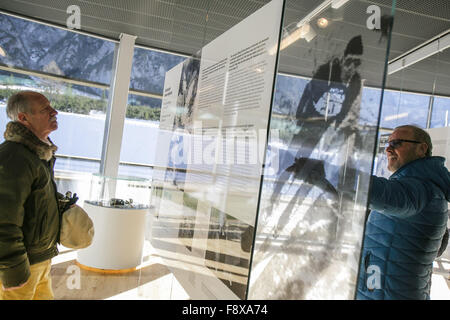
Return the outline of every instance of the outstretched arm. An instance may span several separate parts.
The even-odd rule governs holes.
[[[408,217],[422,211],[431,199],[431,191],[429,186],[423,180],[411,177],[412,178],[404,178],[400,180],[390,180],[372,175],[370,201],[370,208],[384,214],[394,215],[398,217]]]

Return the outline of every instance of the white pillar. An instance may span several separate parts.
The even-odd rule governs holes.
[[[124,124],[126,112],[131,73],[132,62],[134,51],[135,36],[122,33],[120,36],[120,42],[116,48],[113,67],[114,70],[111,82],[111,89],[109,97],[104,134],[102,156],[100,167],[100,174],[109,177],[117,177],[118,173],[123,133]],[[109,197],[114,197],[115,191],[115,184],[111,184],[107,188],[109,191]]]

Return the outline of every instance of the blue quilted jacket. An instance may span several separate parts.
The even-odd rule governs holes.
[[[410,162],[391,175],[389,179],[372,177],[372,184],[370,200],[370,206],[371,212],[367,221],[363,245],[356,297],[358,299],[374,299],[378,300],[393,299],[401,300],[410,299],[429,299],[433,262],[437,255],[447,225],[448,213],[448,201],[450,201],[450,175],[448,170],[444,165],[445,159],[441,157],[427,157]]]

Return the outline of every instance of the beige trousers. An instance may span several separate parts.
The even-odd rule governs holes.
[[[30,266],[31,275],[26,284],[22,287],[17,289],[4,291],[0,281],[0,300],[54,300],[54,295],[52,289],[50,274],[51,266],[51,259],[44,261]]]

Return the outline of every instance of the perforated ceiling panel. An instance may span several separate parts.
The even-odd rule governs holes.
[[[269,2],[269,0],[133,0],[126,1],[120,0],[9,0],[0,2],[0,8],[7,12],[64,26],[68,15],[65,10],[71,5],[78,5],[81,10],[81,30],[118,40],[121,32],[137,35],[136,44],[190,55]],[[402,0],[397,2],[397,6],[390,54],[389,59],[397,57],[405,52],[450,28],[450,0]],[[347,41],[349,37],[355,33],[355,27],[361,29],[361,33],[369,32],[365,27],[366,15],[362,14],[369,5],[374,4],[380,6],[383,14],[389,14],[392,0],[350,0],[352,4],[345,7],[344,20],[352,27],[340,26],[342,30],[339,36],[334,36],[334,41]],[[298,54],[300,44],[296,43],[281,53],[279,71],[308,76],[312,75],[313,67],[311,63]],[[285,26],[300,20],[319,4],[323,0],[287,0],[284,21]],[[432,69],[436,64],[434,55],[409,71],[413,74],[421,73],[419,82],[428,83],[438,77],[445,80],[450,71],[450,64],[440,61],[440,67],[434,72],[423,72]],[[384,64],[384,50],[380,47],[373,46],[365,52],[367,73]],[[421,88],[418,84],[405,87],[405,82],[399,74],[389,77],[389,87],[428,92],[426,88]],[[450,95],[445,86],[440,85],[441,94]],[[314,45],[321,46],[320,41],[329,41],[318,37]],[[307,50],[311,44],[302,43],[303,50]],[[324,56],[328,54],[326,47],[332,47],[323,45]]]

